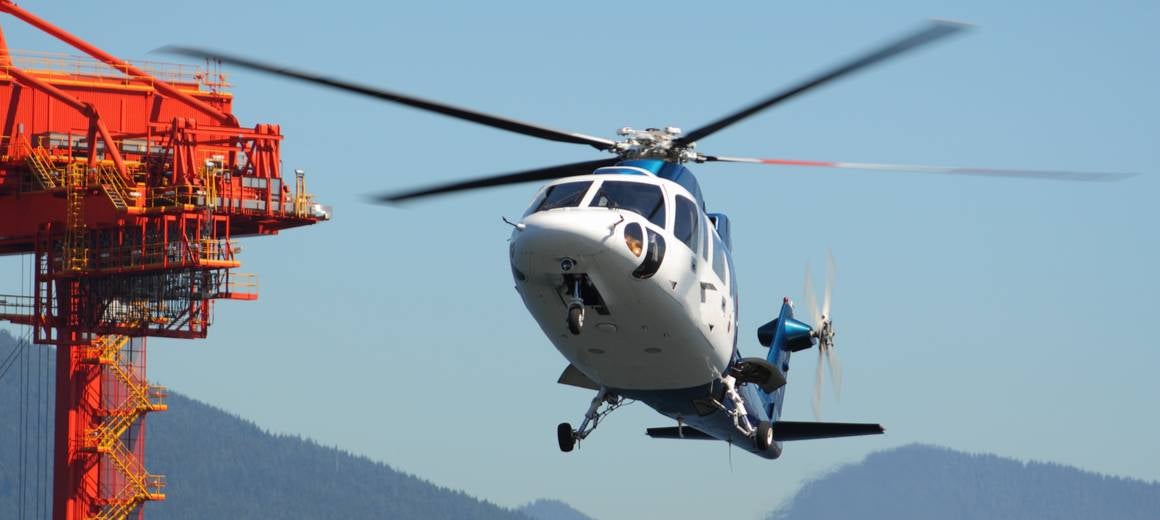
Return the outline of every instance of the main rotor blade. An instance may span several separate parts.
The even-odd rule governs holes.
[[[587,174],[600,167],[611,166],[619,162],[619,157],[599,160],[566,164],[507,174],[503,174],[454,183],[445,184],[413,191],[394,193],[377,196],[375,200],[382,203],[396,203],[412,199],[469,190],[528,182],[548,180],[576,175]]]
[[[1111,182],[1118,181],[1138,175],[1137,173],[1086,172],[1062,171],[973,168],[942,166],[878,163],[840,162],[782,159],[770,159],[715,156],[702,156],[704,162],[720,162],[743,163],[789,166],[814,167],[911,173],[943,174],[1052,180],[1093,182]]]
[[[292,69],[220,52],[181,46],[166,46],[158,50],[167,53],[191,57],[210,59],[261,72],[286,77],[396,103],[525,135],[555,141],[589,145],[601,150],[608,150],[615,146],[615,141],[583,134],[566,132],[507,118],[501,117],[369,86],[328,77],[310,72]]]
[[[925,28],[885,45],[796,85],[702,127],[698,128],[675,140],[678,144],[685,145],[695,142],[750,116],[826,83],[908,51],[959,31],[970,26],[960,23],[934,20],[930,22]]]

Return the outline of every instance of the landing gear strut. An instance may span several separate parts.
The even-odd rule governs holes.
[[[591,402],[583,421],[578,429],[573,430],[570,423],[560,423],[557,428],[557,435],[560,448],[562,452],[569,452],[573,450],[577,442],[585,438],[594,431],[602,418],[626,403],[622,397],[608,392],[606,387],[601,386],[597,394]],[[601,405],[608,405],[601,411]]]
[[[759,451],[772,453],[775,459],[780,453],[780,448],[772,448],[775,446],[773,428],[771,422],[763,420],[759,420],[756,425],[751,422],[744,405],[744,401],[737,389],[739,382],[733,375],[727,374],[721,380],[724,386],[724,394],[728,399],[732,406],[727,406],[719,401],[714,401],[718,408],[732,417],[735,428],[742,435],[751,439]],[[750,375],[748,369],[739,371],[744,375]],[[748,381],[741,384],[753,384]],[[780,383],[784,385],[784,380]]]
[[[736,389],[737,382],[736,378],[731,375],[725,375],[722,379],[725,389],[725,393],[733,407],[727,407],[720,402],[716,403],[719,408],[732,417],[735,428],[743,435],[747,437],[752,437],[755,431],[748,417],[743,400]]]

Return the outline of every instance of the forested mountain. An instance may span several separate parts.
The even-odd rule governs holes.
[[[218,518],[243,519],[341,519],[345,518],[390,519],[468,519],[529,520],[529,516],[472,497],[460,491],[443,488],[368,459],[293,436],[271,435],[249,422],[173,392],[168,397],[169,411],[148,418],[147,452],[149,470],[167,476],[167,500],[146,505],[148,519],[195,519]],[[38,398],[37,390],[53,388],[44,376],[51,377],[52,350],[40,346],[24,347],[24,357],[9,358],[18,343],[7,333],[0,330],[0,370],[5,359],[13,360],[7,374],[0,379],[0,518],[18,518],[22,501],[25,518],[46,518],[45,500],[51,496],[49,476],[36,474],[37,461],[51,461],[51,422],[35,421],[35,404],[40,397],[51,403],[51,391]],[[20,445],[26,446],[25,457],[20,457]],[[38,429],[43,440],[36,443]],[[29,436],[21,437],[22,426]]]
[[[959,519],[1048,519],[1059,520],[1103,518],[1122,520],[1160,520],[1160,484],[1101,475],[1051,463],[1027,463],[991,455],[968,454],[944,448],[922,445],[909,445],[897,449],[871,454],[862,462],[842,467],[806,484],[790,502],[768,518],[773,519],[804,519],[815,520],[856,518],[860,520]]]
[[[194,400],[171,394],[168,400],[170,411],[149,418],[147,444],[150,469],[168,476],[167,501],[149,505],[149,518],[166,519],[242,518],[319,519],[359,518],[424,519],[511,519],[528,520],[526,516],[393,470],[389,466],[296,437],[267,434],[251,423]]]
[[[558,501],[538,500],[514,511],[427,482],[368,459],[293,436],[271,435],[252,423],[181,395],[169,394],[170,411],[152,416],[148,423],[148,468],[168,477],[168,501],[147,504],[148,519],[256,518],[309,519],[369,518],[434,519],[591,520],[587,516]],[[869,455],[864,461],[839,468],[808,483],[769,519],[1003,519],[1048,518],[1065,520],[1086,518],[1160,519],[1160,484],[1100,475],[1051,463],[1026,463],[990,455],[974,455],[931,446],[913,445]],[[24,356],[14,356],[16,340],[0,330],[0,519],[22,518],[44,518],[52,480],[42,470],[51,459],[52,418],[36,410],[51,409],[53,350],[41,346],[23,347]]]
[[[17,350],[17,341],[5,331],[0,330],[0,519],[48,518],[48,504],[51,498],[52,426],[52,370],[55,359],[53,349],[25,344]]]
[[[580,512],[566,503],[556,500],[552,500],[540,499],[525,505],[519,508],[521,512],[535,520],[593,520],[592,518]]]

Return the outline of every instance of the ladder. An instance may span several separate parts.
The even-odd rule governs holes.
[[[74,162],[69,169],[67,177],[66,215],[65,250],[64,259],[66,263],[65,268],[72,271],[83,271],[87,266],[88,253],[85,244],[84,202],[86,181],[84,164]]]

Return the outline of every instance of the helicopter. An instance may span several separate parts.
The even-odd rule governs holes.
[[[809,323],[795,317],[796,305],[786,296],[775,318],[757,328],[758,343],[769,350],[764,356],[744,357],[738,348],[738,280],[733,266],[731,225],[726,213],[710,212],[690,165],[714,162],[1079,181],[1117,181],[1133,174],[970,168],[918,165],[814,161],[717,156],[696,151],[698,142],[740,121],[831,82],[965,30],[970,25],[934,19],[923,26],[687,133],[675,127],[618,130],[618,140],[559,130],[239,56],[191,47],[168,46],[163,52],[211,60],[390,102],[540,139],[590,146],[613,157],[533,169],[377,196],[376,201],[389,204],[497,186],[545,181],[520,219],[503,219],[512,229],[508,242],[511,274],[524,305],[550,341],[568,363],[557,382],[596,392],[578,427],[563,422],[556,427],[559,449],[568,453],[595,430],[603,418],[625,404],[639,400],[675,422],[676,426],[647,428],[650,438],[721,440],[768,459],[779,458],[785,441],[881,434],[886,430],[880,424],[819,422],[823,364],[828,365],[835,391],[840,391],[841,366],[837,358],[831,305],[836,268],[831,254],[827,256],[827,280],[819,307],[807,268],[804,297]],[[813,393],[814,421],[781,421],[791,355],[812,348],[819,353]]]

